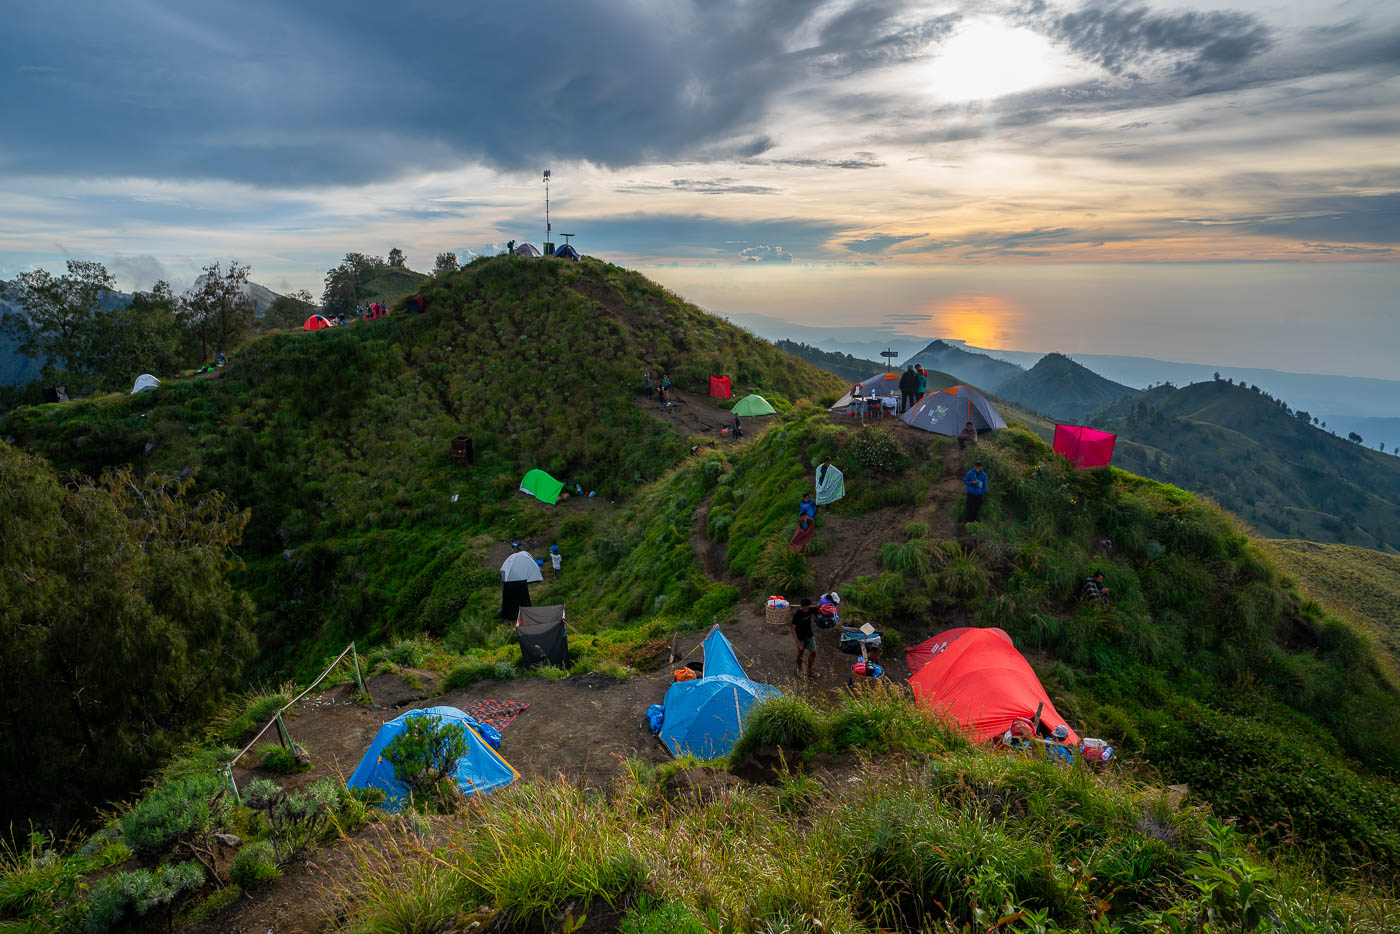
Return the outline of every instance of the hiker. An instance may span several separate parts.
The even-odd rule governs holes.
[[[813,502],[811,493],[804,493],[801,501],[798,507],[799,516],[807,516],[815,519],[817,512],[817,504]]]
[[[227,361],[225,355],[221,352],[216,353],[216,366],[221,367],[225,365]]]
[[[828,505],[835,502],[844,496],[844,479],[841,471],[833,466],[829,454],[823,460],[816,473],[816,494],[815,501],[817,506]]]
[[[807,659],[807,678],[814,679],[813,668],[816,655],[816,643],[813,626],[817,616],[817,610],[811,606],[810,598],[802,598],[799,608],[794,610],[791,619],[791,631],[798,648],[796,663],[798,675],[801,676],[804,654]]]
[[[553,571],[556,579],[562,577],[562,557],[558,545],[551,545],[550,550],[550,558]]]
[[[644,372],[644,391],[647,398],[649,399],[657,392],[653,385],[650,373],[648,372]]]
[[[978,435],[976,430],[972,421],[968,421],[960,432],[956,435],[960,450],[965,449],[968,444],[976,444],[978,440]]]
[[[669,394],[671,382],[668,375],[663,374],[661,382],[658,391],[659,402],[664,406],[669,401]]]
[[[876,679],[884,675],[883,668],[877,663],[882,656],[882,649],[875,645],[867,650],[866,657],[858,661],[853,665],[847,684],[848,690],[866,689],[874,685]]]
[[[927,374],[921,364],[916,364],[916,371],[918,375],[917,394],[916,401],[922,399],[927,392]]]
[[[919,382],[919,377],[911,364],[899,380],[900,399],[897,414],[902,414],[914,404]]]
[[[982,505],[989,486],[989,479],[983,468],[982,462],[978,461],[970,471],[965,475],[964,480],[966,491],[966,511],[965,522],[974,522],[978,521]]]
[[[1082,599],[1087,602],[1097,603],[1105,605],[1109,602],[1109,589],[1103,585],[1104,575],[1103,570],[1095,570],[1092,575],[1085,580],[1083,590]]]
[[[738,438],[742,437],[743,433],[740,417],[735,414],[733,421],[732,434],[734,438]]]

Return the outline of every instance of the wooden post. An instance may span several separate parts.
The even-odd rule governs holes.
[[[1044,702],[1039,702],[1033,720],[1033,738],[1038,738],[1038,731],[1041,719]]]

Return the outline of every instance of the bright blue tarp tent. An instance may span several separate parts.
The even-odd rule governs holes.
[[[692,754],[700,758],[712,758],[727,754],[739,737],[745,715],[759,700],[779,693],[774,687],[749,680],[740,665],[731,645],[716,626],[704,642],[704,678],[674,683],[666,692],[660,738],[674,755]]]
[[[449,706],[439,706],[408,712],[382,726],[347,783],[347,788],[372,787],[383,789],[388,795],[391,810],[408,797],[408,789],[395,778],[393,766],[381,758],[384,747],[405,730],[405,725],[410,718],[420,716],[434,716],[444,721],[460,723],[465,729],[468,751],[457,766],[456,777],[463,794],[469,796],[478,793],[488,793],[508,784],[519,775],[481,736],[477,722],[463,711]]]

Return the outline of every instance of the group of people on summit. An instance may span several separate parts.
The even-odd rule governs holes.
[[[914,406],[927,392],[927,374],[921,364],[911,364],[901,376],[899,380],[900,399],[897,414],[901,414]]]

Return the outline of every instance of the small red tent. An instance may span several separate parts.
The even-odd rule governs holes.
[[[1116,441],[1116,434],[1085,427],[1056,424],[1053,446],[1054,451],[1066,457],[1078,468],[1107,466],[1110,462]]]
[[[709,396],[720,399],[728,399],[732,397],[732,391],[729,377],[721,376],[711,375],[709,385]]]
[[[331,321],[319,314],[314,314],[307,318],[304,324],[304,330],[309,331],[314,331],[327,328],[332,327]]]
[[[999,629],[964,628],[947,631],[906,652],[912,670],[918,667],[910,682],[917,701],[963,725],[975,741],[984,742],[1003,734],[1016,718],[1032,719],[1041,704],[1041,722],[1049,731],[1063,724],[1069,732],[1069,742],[1078,745],[1079,737],[1059,715],[1026,659],[1014,647],[1009,636]]]

